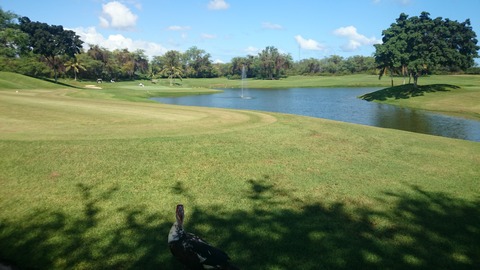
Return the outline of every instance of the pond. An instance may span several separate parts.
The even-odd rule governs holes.
[[[480,142],[480,121],[466,119],[420,110],[399,107],[391,105],[365,101],[358,98],[358,96],[378,90],[378,88],[301,88],[279,89],[249,89],[244,90],[244,98],[241,98],[241,89],[221,89],[225,92],[214,94],[189,96],[170,98],[151,98],[162,103],[182,105],[211,107],[241,109],[277,112],[322,118],[340,121],[386,128],[396,129],[427,134]]]

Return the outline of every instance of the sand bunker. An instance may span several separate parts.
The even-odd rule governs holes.
[[[103,89],[101,87],[94,85],[85,85],[85,88],[94,89]]]

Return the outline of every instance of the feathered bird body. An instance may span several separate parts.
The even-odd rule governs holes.
[[[238,269],[229,263],[230,258],[226,253],[219,249],[214,247],[199,237],[193,234],[185,232],[183,228],[183,224],[184,212],[183,205],[177,205],[176,214],[177,221],[171,227],[168,237],[168,243],[173,256],[176,258],[189,269]]]

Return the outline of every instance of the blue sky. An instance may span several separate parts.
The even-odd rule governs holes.
[[[267,46],[275,46],[280,52],[291,54],[295,61],[306,58],[323,58],[334,54],[346,57],[357,55],[371,56],[374,51],[373,44],[380,42],[382,30],[386,29],[403,12],[411,16],[418,16],[423,11],[429,12],[432,18],[441,17],[462,22],[469,17],[475,32],[480,35],[480,1],[476,0],[304,0],[115,0],[45,0],[41,1],[21,0],[0,0],[0,8],[29,18],[34,21],[63,26],[76,32],[85,43],[96,44],[111,50],[127,48],[131,51],[142,48],[148,56],[161,55],[170,50],[184,51],[193,46],[210,53],[212,60],[218,62],[229,62],[233,56],[255,55]]]

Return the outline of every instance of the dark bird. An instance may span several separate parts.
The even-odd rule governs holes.
[[[182,204],[176,206],[176,221],[171,228],[168,237],[168,241],[169,247],[174,257],[180,261],[188,269],[212,269],[237,270],[239,269],[229,263],[230,258],[225,252],[211,245],[199,237],[193,234],[185,232],[183,228],[184,216],[184,208]]]

